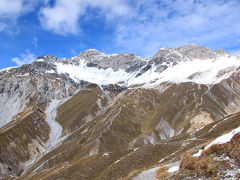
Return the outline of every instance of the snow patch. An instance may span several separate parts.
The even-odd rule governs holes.
[[[43,62],[45,60],[41,58],[34,61],[40,62]]]
[[[235,176],[239,173],[240,173],[240,170],[238,166],[234,161],[234,160],[229,158],[228,156],[222,155],[221,156],[215,157],[214,156],[214,160],[222,162],[223,161],[227,161],[229,164],[231,168],[227,170],[224,174],[224,179],[228,179],[235,180],[240,179]]]
[[[16,67],[6,67],[8,68],[0,69],[0,72],[5,71],[7,71],[14,68],[18,68]]]
[[[204,150],[206,150],[212,146],[212,145],[217,144],[224,144],[228,142],[230,142],[230,141],[234,135],[240,132],[240,127],[237,128],[228,133],[217,138],[204,148]]]
[[[109,153],[105,153],[101,156],[109,156]]]
[[[170,167],[168,170],[169,173],[171,173],[179,170],[180,167],[178,166],[172,166],[174,167]]]
[[[193,154],[192,156],[194,157],[198,157],[202,155],[201,154],[203,150],[199,150],[198,152]]]
[[[136,176],[131,179],[133,180],[156,180],[156,172],[159,168],[160,167],[157,167],[144,171]]]
[[[156,176],[157,172],[158,169],[162,167],[161,166],[157,166],[157,167],[152,168],[145,171],[144,171],[131,179],[135,180],[156,180]],[[178,161],[176,162],[165,165],[168,167],[169,167],[168,172],[171,173],[179,170],[180,166],[180,162]]]
[[[134,152],[138,150],[140,148],[136,148],[135,147]]]
[[[55,71],[53,69],[49,71],[46,71],[46,73],[51,73],[49,74],[54,73],[55,73]]]
[[[221,136],[217,138],[204,148],[204,150],[206,150],[212,146],[212,145],[219,144],[224,144],[230,142],[230,141],[233,137],[235,134],[240,133],[240,127],[239,127],[235,129],[234,129],[230,132]],[[193,154],[194,157],[198,157],[202,155],[201,154],[203,150],[199,150],[197,153]]]
[[[116,164],[121,160],[117,160],[116,162],[115,160],[115,164]]]

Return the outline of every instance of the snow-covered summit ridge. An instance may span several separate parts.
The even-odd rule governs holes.
[[[61,62],[67,64],[72,64],[77,65],[83,62],[85,62],[88,66],[101,68],[105,69],[107,68],[111,68],[115,71],[122,70],[127,70],[133,66],[137,66],[141,67],[147,64],[153,64],[169,63],[173,63],[175,64],[181,61],[185,61],[197,59],[205,60],[206,59],[215,59],[220,56],[232,56],[226,52],[221,49],[214,52],[210,49],[202,46],[194,45],[185,45],[187,46],[182,46],[174,48],[161,48],[154,56],[147,58],[142,58],[138,56],[131,53],[109,54],[103,53],[95,49],[89,49],[82,52],[77,56],[73,57],[69,59],[63,58],[58,58],[52,55],[38,57],[36,61],[41,62]],[[131,68],[135,70],[137,68]]]
[[[187,61],[197,59],[205,60],[206,59],[216,59],[217,57],[226,55],[227,56],[231,56],[230,54],[226,52],[221,49],[214,51],[212,49],[197,45],[193,44],[190,44],[190,45],[175,47],[177,48],[163,48],[158,51],[154,56],[155,57],[160,57],[164,58],[165,61],[170,61],[175,63],[181,61]]]
[[[91,55],[87,56],[87,51],[83,53],[90,59],[86,59],[82,56],[75,57],[75,61],[79,57],[78,65],[58,63],[56,65],[58,73],[66,73],[75,81],[83,80],[101,85],[121,83],[126,86],[130,86],[138,84],[142,84],[146,87],[159,85],[164,82],[171,82],[175,83],[188,82],[193,82],[199,84],[215,84],[227,78],[236,71],[240,64],[240,59],[227,53],[222,50],[219,50],[215,52],[210,49],[201,46],[193,45],[188,45],[175,48],[166,48],[162,49],[152,57],[146,60],[131,54],[119,54],[120,59],[117,62],[111,55],[107,55],[93,56],[91,60]],[[125,68],[117,68],[120,64],[113,64],[122,62],[124,62]],[[96,50],[89,50],[92,52],[96,53]],[[128,59],[124,59],[125,55]],[[90,60],[92,64],[88,64]],[[125,62],[133,62],[131,63],[127,63]]]
[[[0,69],[0,73],[1,72],[10,70],[17,67],[8,67],[6,68]]]
[[[233,56],[221,50],[213,51],[202,46],[192,45],[188,45],[175,48],[162,48],[152,57],[144,59],[131,53],[126,53],[107,55],[109,54],[102,53],[94,49],[84,51],[78,55],[69,59],[63,58],[58,58],[52,55],[39,57],[37,60],[30,64],[13,69],[14,73],[22,73],[35,72],[45,74],[52,74],[58,76],[65,75],[77,83],[84,81],[100,85],[117,84],[129,87],[133,85],[142,85],[146,87],[151,87],[156,86],[164,82],[171,82],[175,83],[188,82],[193,82],[199,84],[215,84],[227,78],[235,72],[240,65],[240,58],[236,56]]]
[[[84,63],[89,67],[94,67],[106,69],[110,68],[114,70],[112,71],[125,70],[130,66],[132,66],[136,64],[140,63],[145,60],[140,57],[130,53],[111,54],[111,55],[100,52],[97,50],[93,49],[89,49],[80,53],[78,56],[73,57],[69,59],[63,58],[59,58],[59,59],[52,55],[45,56],[41,56],[37,58],[36,62],[55,63],[57,63],[55,62],[67,64],[78,65]]]

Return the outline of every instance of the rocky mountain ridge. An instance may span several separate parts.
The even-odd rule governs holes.
[[[129,53],[108,55],[94,50],[88,50],[81,53],[77,56],[69,59],[59,59],[52,55],[39,57],[34,62],[15,68],[0,71],[0,135],[8,140],[1,140],[0,159],[0,176],[10,178],[15,175],[20,179],[45,179],[60,178],[59,174],[65,174],[63,179],[115,179],[125,177],[137,170],[151,166],[172,153],[181,149],[193,147],[195,143],[203,143],[196,134],[199,130],[208,126],[212,126],[226,117],[239,112],[240,98],[240,84],[239,77],[240,59],[221,50],[215,52],[205,47],[194,45],[190,45],[174,48],[165,48],[160,50],[152,57],[144,59]],[[149,157],[148,152],[152,152],[152,157]],[[24,129],[18,132],[14,129]],[[172,150],[166,152],[165,148]],[[236,120],[235,125],[240,122]],[[168,144],[172,139],[173,143]]]
[[[135,69],[139,71],[139,68],[145,65],[150,64],[160,65],[159,64],[171,63],[175,64],[181,61],[187,61],[197,59],[203,59],[201,60],[210,59],[215,59],[220,56],[226,56],[230,57],[230,54],[220,49],[215,52],[210,49],[206,48],[202,46],[194,45],[189,45],[185,46],[181,46],[176,48],[163,48],[158,51],[155,55],[149,58],[142,58],[131,53],[126,53],[107,55],[109,54],[102,53],[94,49],[90,49],[82,52],[77,56],[69,59],[64,58],[60,58],[60,59],[55,56],[51,55],[43,56],[38,57],[34,62],[29,70],[36,69],[35,65],[36,66],[47,72],[52,70],[56,70],[52,65],[57,62],[60,63],[78,65],[85,61],[87,67],[93,67],[105,69],[110,68],[114,71],[118,71],[118,70],[122,69],[128,72],[132,72],[129,70],[132,69],[138,65],[138,69]],[[39,63],[44,62],[46,63]]]

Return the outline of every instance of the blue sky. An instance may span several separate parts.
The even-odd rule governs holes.
[[[82,51],[89,49],[96,49],[102,52],[111,53],[132,52],[143,57],[147,57],[151,56],[162,47],[174,47],[189,44],[197,44],[206,46],[215,50],[221,48],[234,54],[240,54],[240,0],[130,0],[28,0],[0,0],[0,52],[1,58],[0,69],[11,66],[15,66],[31,62],[38,56],[51,54],[60,58],[63,57],[69,58],[77,55]]]

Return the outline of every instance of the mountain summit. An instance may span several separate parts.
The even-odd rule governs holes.
[[[82,52],[77,56],[69,59],[56,57],[52,55],[38,57],[34,62],[17,67],[0,71],[0,177],[10,179],[14,178],[21,179],[112,179],[129,178],[133,175],[160,163],[172,161],[179,161],[182,154],[191,149],[200,147],[205,143],[239,126],[240,84],[239,78],[240,58],[220,50],[215,51],[198,45],[188,45],[175,48],[163,48],[150,58],[142,58],[131,53],[125,53],[108,55],[93,49]],[[201,178],[209,178],[208,174],[203,174]]]

